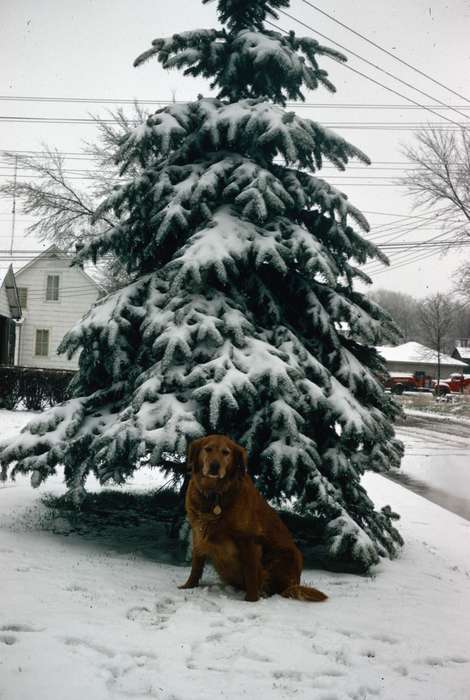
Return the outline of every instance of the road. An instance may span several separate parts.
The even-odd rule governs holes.
[[[397,424],[397,436],[405,443],[405,454],[401,469],[388,475],[390,478],[431,501],[465,518],[470,521],[470,425],[436,419],[431,416],[427,417],[407,416],[406,420]]]

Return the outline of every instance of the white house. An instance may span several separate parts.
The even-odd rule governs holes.
[[[456,346],[452,354],[452,357],[462,361],[467,364],[467,371],[470,372],[470,341],[469,337],[464,339],[460,339],[456,341]]]
[[[23,267],[15,271],[16,283],[23,314],[16,333],[16,355],[15,364],[23,366],[74,370],[78,368],[78,355],[69,360],[63,355],[57,355],[57,349],[63,337],[83,316],[102,293],[101,287],[85,272],[79,267],[70,267],[70,256],[62,252],[55,246],[51,246]]]
[[[419,343],[411,341],[401,345],[395,346],[381,346],[376,348],[385,360],[387,368],[390,373],[403,372],[414,374],[417,373],[424,377],[436,378],[438,359],[437,352]],[[455,373],[464,373],[468,367],[465,363],[446,354],[440,354],[441,376],[442,377]]]
[[[14,365],[15,336],[16,326],[15,321],[21,318],[21,308],[12,265],[11,264],[6,267],[0,267],[0,365]]]

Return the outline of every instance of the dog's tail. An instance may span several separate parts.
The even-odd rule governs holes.
[[[308,602],[321,602],[327,599],[329,597],[322,592],[312,587],[296,584],[290,586],[281,593],[281,596],[286,598],[300,600]]]

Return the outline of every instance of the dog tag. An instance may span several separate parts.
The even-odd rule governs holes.
[[[216,515],[220,515],[222,511],[221,507],[218,505],[216,505],[213,510],[213,513]]]

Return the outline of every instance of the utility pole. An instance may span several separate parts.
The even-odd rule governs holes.
[[[11,237],[10,252],[10,256],[13,256],[13,250],[15,233],[16,215],[16,190],[17,180],[18,160],[18,156],[15,156],[14,177],[13,201],[12,208],[12,216]]]

